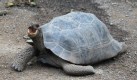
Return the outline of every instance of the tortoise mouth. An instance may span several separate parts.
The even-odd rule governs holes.
[[[29,27],[28,30],[28,36],[31,37],[35,37],[37,34],[38,30],[32,27]]]

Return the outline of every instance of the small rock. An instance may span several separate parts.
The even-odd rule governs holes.
[[[128,11],[132,11],[132,9],[128,9]]]
[[[16,49],[23,49],[19,47],[19,48]]]
[[[110,24],[111,26],[115,24],[111,22]]]
[[[131,58],[131,56],[128,56],[128,58]]]
[[[2,16],[8,14],[8,11],[6,10],[0,10],[0,16]]]
[[[127,41],[130,39],[126,37],[124,40]]]
[[[74,10],[75,9],[71,9],[70,12],[73,12]]]
[[[12,2],[7,2],[5,6],[6,7],[12,7],[16,5]]]
[[[137,52],[135,50],[135,55],[137,55]]]
[[[129,15],[125,15],[125,17],[129,17]]]
[[[8,31],[5,31],[5,33],[8,33]]]
[[[124,19],[121,19],[122,22]]]
[[[14,34],[14,32],[9,33],[12,34]]]
[[[19,37],[15,39],[17,40],[15,41],[20,42],[21,38],[20,39]]]
[[[45,9],[43,8],[39,9],[42,11],[45,11]]]
[[[102,69],[98,69],[97,71],[96,69],[96,74],[103,74],[103,70]]]
[[[0,68],[7,68],[7,66],[3,65],[1,65]]]
[[[137,72],[137,69],[134,69],[131,71],[136,72]]]
[[[112,5],[117,5],[117,3],[112,3]]]
[[[24,38],[22,39],[26,39],[27,40],[31,38],[27,35],[26,35],[22,37]]]
[[[30,6],[33,7],[37,6],[36,5],[36,3],[34,2],[30,2]]]

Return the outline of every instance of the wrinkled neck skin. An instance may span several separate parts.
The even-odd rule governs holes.
[[[34,47],[38,49],[39,51],[43,51],[44,49],[44,48],[43,35],[41,29],[39,28],[38,30],[38,34],[33,38],[32,39],[34,43]]]

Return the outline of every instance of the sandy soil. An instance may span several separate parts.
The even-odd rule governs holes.
[[[94,0],[96,1],[90,0],[37,0],[38,6],[40,7],[34,7],[34,8],[26,6],[27,7],[20,7],[4,8],[4,7],[3,3],[7,0],[0,0],[0,10],[7,10],[11,13],[5,16],[0,16],[0,80],[53,80],[136,80],[137,76],[137,32],[136,34],[137,29],[136,24],[137,26],[137,1],[135,0]],[[17,72],[13,71],[10,67],[12,60],[17,53],[23,48],[27,45],[23,39],[23,37],[26,33],[27,27],[32,23],[39,23],[40,25],[44,24],[49,21],[53,18],[57,16],[65,14],[71,11],[71,10],[78,11],[90,12],[93,13],[107,25],[113,37],[119,41],[125,41],[128,46],[128,48],[127,52],[113,59],[111,59],[95,65],[94,66],[95,69],[100,69],[101,71],[99,74],[91,75],[80,77],[69,76],[65,74],[62,70],[58,69],[48,66],[44,66],[39,64],[35,64],[31,66],[29,66],[22,72]]]

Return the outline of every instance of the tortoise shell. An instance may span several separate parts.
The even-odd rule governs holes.
[[[40,27],[40,30],[41,28],[43,34],[44,44],[46,48],[51,50],[54,54],[63,59],[72,63],[79,64],[87,64],[101,60],[107,57],[106,55],[111,55],[113,56],[117,54],[122,48],[120,43],[114,39],[113,38],[110,34],[109,31],[104,23],[99,20],[94,14],[82,12],[71,12],[67,14],[62,16],[56,17],[53,19],[48,23]]]

